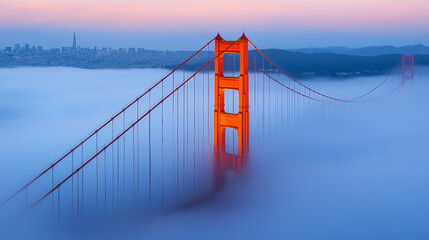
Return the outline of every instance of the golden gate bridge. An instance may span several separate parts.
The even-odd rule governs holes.
[[[291,77],[243,34],[237,41],[226,41],[218,34],[190,57],[100,126],[7,199],[0,204],[0,210],[3,216],[39,216],[48,212],[57,221],[80,221],[119,216],[150,215],[186,206],[209,196],[223,187],[227,170],[239,173],[245,168],[252,149],[257,149],[259,141],[278,129],[292,126],[306,112],[322,113],[332,103],[352,103],[363,102],[393,92],[414,76],[414,56],[404,56],[393,70],[377,85],[355,98],[337,98],[316,90]],[[397,72],[402,71],[400,79],[394,77]]]

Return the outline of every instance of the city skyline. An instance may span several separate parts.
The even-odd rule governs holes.
[[[141,47],[131,47],[133,46],[119,48],[115,49],[111,47],[107,46],[99,47],[101,46],[91,46],[93,47],[86,46],[82,46],[78,44],[76,35],[76,31],[73,32],[72,44],[68,46],[54,47],[49,48],[49,47],[46,48],[42,45],[32,45],[28,43],[23,44],[21,43],[16,43],[10,46],[0,46],[0,51],[4,50],[4,51],[12,53],[15,52],[46,51],[50,51],[55,50],[63,52],[70,52],[82,50],[95,50],[93,51],[102,50],[116,50],[128,52],[139,51],[145,49]]]

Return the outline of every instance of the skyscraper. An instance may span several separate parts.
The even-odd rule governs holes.
[[[20,47],[21,49],[20,44],[15,44],[14,46],[14,50],[12,50],[16,53],[20,52]]]
[[[76,43],[76,36],[74,31],[73,40],[72,51],[76,51],[77,50]]]

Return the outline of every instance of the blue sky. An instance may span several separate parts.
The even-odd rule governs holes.
[[[48,47],[58,47],[71,45],[73,31],[77,32],[78,44],[84,47],[143,47],[149,49],[192,50],[200,46],[219,32],[227,39],[234,39],[240,36],[243,31],[254,41],[264,48],[279,48],[288,49],[292,48],[337,46],[358,47],[373,45],[392,45],[399,46],[418,43],[429,45],[429,2],[424,0],[351,0],[347,1],[333,0],[282,0],[245,0],[225,1],[168,0],[150,1],[124,0],[120,2],[110,0],[76,1],[56,0],[3,0],[0,5],[3,10],[0,20],[0,47],[11,46],[15,43],[38,45]]]

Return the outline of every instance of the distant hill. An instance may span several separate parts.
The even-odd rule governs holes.
[[[265,49],[263,51],[271,60],[288,73],[293,76],[310,76],[314,75],[340,77],[343,76],[366,75],[372,75],[385,74],[394,68],[401,59],[402,55],[393,54],[377,56],[357,56],[326,53],[320,53],[308,54],[276,49]]]
[[[20,54],[0,52],[0,68],[27,66],[63,66],[92,69],[106,69],[111,68],[115,69],[138,68],[161,68],[174,69],[194,53],[191,51],[164,51],[144,50],[139,52],[96,52],[92,51],[72,52],[56,52],[26,53]],[[315,76],[347,77],[351,76],[368,75],[381,75],[390,72],[399,62],[402,56],[401,54],[387,54],[376,56],[360,56],[349,54],[349,55],[330,53],[310,53],[312,54],[276,49],[266,49],[261,50],[282,69],[294,77],[304,78]],[[185,67],[190,70],[195,70],[207,63],[207,52],[202,52],[200,56],[191,60]],[[429,55],[415,55],[416,65],[429,65]],[[249,51],[249,60],[253,61],[254,50]],[[210,53],[210,59],[214,58],[214,51]],[[239,62],[235,61],[236,65],[235,69],[239,69]],[[264,68],[268,69],[270,67],[267,61]],[[210,70],[214,69],[213,61],[210,65]],[[257,64],[260,65],[262,60],[259,58]],[[331,48],[338,51],[343,48]],[[252,65],[248,68],[253,71]]]
[[[387,74],[397,66],[403,56],[399,54],[393,54],[374,56],[360,56],[326,53],[317,53],[309,54],[277,49],[265,49],[261,51],[270,58],[273,62],[287,73],[295,77],[304,78],[314,76],[346,77],[353,76],[359,76],[380,75]],[[417,65],[429,65],[429,55],[415,55],[415,60]],[[249,60],[252,61],[253,51],[249,51]],[[269,69],[269,63],[267,61],[264,68]],[[258,66],[262,64],[260,58],[258,61]],[[249,65],[249,69],[253,69],[251,65]]]
[[[333,47],[319,48],[311,48],[293,49],[289,51],[311,54],[316,53],[330,53],[347,55],[362,56],[374,56],[391,54],[412,55],[429,55],[429,47],[420,44],[416,45],[410,45],[401,47],[387,46],[375,46],[360,48]]]

